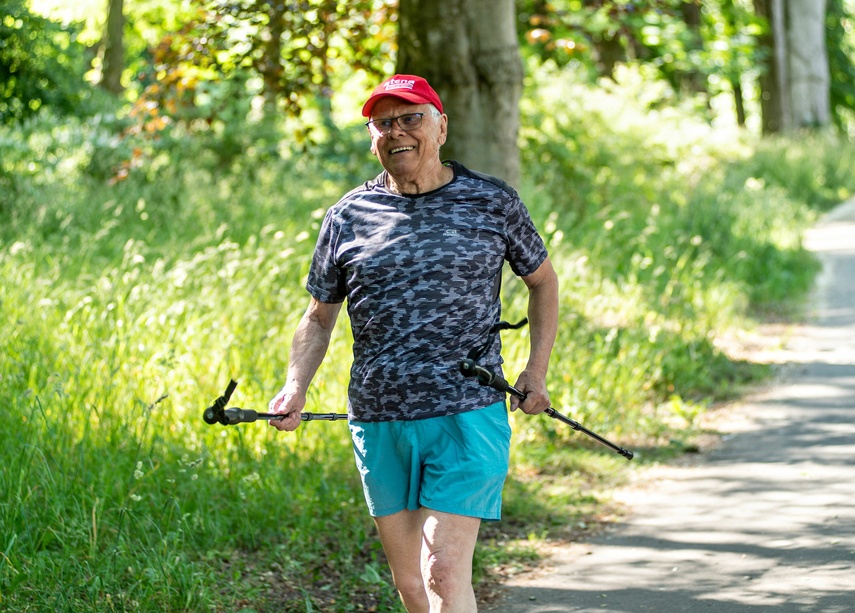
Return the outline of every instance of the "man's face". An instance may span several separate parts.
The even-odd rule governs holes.
[[[431,106],[426,104],[411,104],[393,97],[386,97],[378,101],[372,109],[371,120],[391,118],[410,113],[424,113],[420,127],[414,130],[406,131],[401,128],[397,121],[393,121],[391,129],[386,135],[369,126],[371,137],[371,150],[378,158],[383,167],[393,176],[414,179],[423,173],[433,172],[440,163],[439,152],[440,146],[445,143],[447,134],[447,117],[443,115],[439,117],[431,116]]]

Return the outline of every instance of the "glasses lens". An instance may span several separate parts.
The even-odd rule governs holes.
[[[407,130],[412,130],[416,129],[421,125],[422,117],[422,113],[414,113],[412,114],[406,114],[398,117],[398,123],[402,129]]]
[[[393,119],[382,119],[370,122],[378,131],[384,134],[388,133],[391,129],[393,124]]]
[[[416,130],[420,127],[424,113],[412,113],[402,115],[394,118],[378,119],[367,122],[366,125],[372,127],[381,134],[385,135],[389,133],[396,121],[400,128],[406,131]]]

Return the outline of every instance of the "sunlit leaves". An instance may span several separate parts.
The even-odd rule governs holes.
[[[855,7],[851,0],[833,0],[828,3],[827,16],[827,45],[831,78],[830,95],[834,120],[837,125],[842,127],[855,125],[855,18],[851,12]]]
[[[519,26],[524,53],[541,61],[550,61],[561,65],[574,61],[590,68],[593,77],[612,76],[616,62],[641,62],[654,66],[676,91],[687,86],[694,91],[703,84],[703,90],[711,94],[729,88],[729,82],[755,70],[757,49],[756,38],[761,25],[747,0],[720,0],[702,3],[688,0],[657,0],[645,2],[630,0],[521,0],[518,4]]]
[[[396,3],[392,0],[360,0],[352,3],[333,0],[290,1],[280,0],[193,0],[183,6],[181,28],[165,34],[146,51],[148,62],[141,64],[135,78],[138,93],[130,116],[138,124],[134,134],[157,138],[160,131],[172,125],[186,132],[211,134],[227,142],[217,147],[225,162],[240,155],[252,140],[236,138],[238,134],[256,130],[272,139],[282,117],[301,117],[309,109],[321,120],[310,121],[291,135],[305,146],[312,144],[316,123],[331,125],[331,95],[345,79],[360,70],[378,74],[386,68],[395,48]]]
[[[296,115],[322,98],[328,98],[336,83],[335,76],[342,68],[378,71],[385,60],[378,52],[392,53],[394,35],[395,9],[393,0],[362,0],[347,3],[334,0],[291,1],[277,0],[193,0],[199,11],[197,23],[181,33],[181,44],[173,63],[211,68],[210,80],[226,80],[243,71],[260,78],[260,91],[266,112],[282,111]]]
[[[45,107],[51,107],[61,113],[78,112],[89,88],[83,80],[83,47],[77,42],[77,31],[75,26],[65,26],[31,13],[22,0],[0,0],[0,108],[0,123],[9,123],[22,120],[35,114]]]

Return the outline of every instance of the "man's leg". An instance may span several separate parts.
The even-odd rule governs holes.
[[[472,583],[472,563],[480,522],[478,518],[449,514],[423,508],[416,511],[405,511],[375,519],[392,572],[394,582],[409,613],[474,613],[477,609]]]
[[[477,607],[472,582],[472,564],[480,523],[479,518],[444,513],[427,509],[422,509],[425,516],[421,554],[422,572],[430,604],[430,613],[476,613]]]
[[[378,529],[382,545],[391,569],[394,584],[399,593],[403,603],[409,613],[428,613],[430,609],[421,571],[420,553],[424,520],[421,510],[412,511],[406,510],[390,515],[374,518]]]

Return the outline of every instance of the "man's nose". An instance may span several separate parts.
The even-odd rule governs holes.
[[[389,131],[389,135],[393,135],[398,136],[406,131],[401,127],[398,118],[391,122],[393,123]]]

